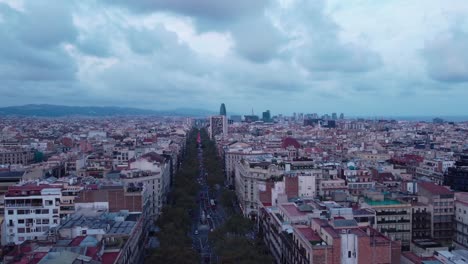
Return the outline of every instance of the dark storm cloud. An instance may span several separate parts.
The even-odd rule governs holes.
[[[296,2],[296,5],[283,15],[283,20],[286,27],[292,29],[297,25],[303,25],[300,29],[304,35],[304,44],[297,48],[293,53],[298,62],[311,72],[330,72],[334,71],[341,72],[363,72],[370,71],[382,65],[382,61],[379,54],[370,50],[366,47],[350,43],[344,43],[339,37],[340,28],[329,16],[325,14],[325,2],[321,0],[311,1],[304,0]]]
[[[249,0],[228,1],[210,0],[175,0],[167,1],[163,0],[131,1],[120,0],[118,1],[108,1],[109,4],[117,4],[138,12],[155,12],[168,11],[189,16],[195,20],[198,29],[202,31],[218,30],[231,32],[235,42],[235,49],[242,57],[253,62],[260,63],[266,62],[278,55],[278,49],[281,45],[286,43],[285,39],[264,14],[265,10],[272,1],[262,0],[257,0],[253,1]]]
[[[216,24],[236,20],[245,16],[258,14],[258,10],[263,10],[269,1],[267,0],[243,0],[231,1],[209,0],[141,0],[137,1],[117,0],[105,0],[110,4],[115,4],[123,6],[133,11],[142,12],[168,11],[183,14],[204,21],[208,21]]]
[[[73,79],[76,68],[75,62],[68,54],[65,50],[63,44],[75,40],[77,32],[73,25],[68,7],[60,1],[54,1],[54,7],[45,7],[40,5],[37,1],[28,2],[25,8],[25,12],[20,12],[11,8],[4,4],[0,4],[0,13],[4,20],[0,25],[0,69],[0,76],[5,80],[34,80],[39,81]]]
[[[275,57],[278,56],[279,48],[286,43],[287,38],[282,34],[272,24],[265,16],[259,16],[259,17],[243,20],[232,25],[231,32],[235,40],[235,49],[241,56],[253,62],[261,63],[266,62]]]
[[[468,54],[467,50],[468,46],[468,33],[458,29],[456,29],[446,34],[441,34],[429,41],[427,41],[423,50],[423,54],[426,64],[426,69],[430,77],[435,80],[440,82],[455,83],[468,82]]]

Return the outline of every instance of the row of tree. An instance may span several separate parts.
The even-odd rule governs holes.
[[[198,252],[192,248],[192,238],[188,235],[191,231],[192,215],[197,206],[196,202],[199,186],[196,182],[196,178],[199,172],[199,164],[197,158],[197,144],[196,142],[198,130],[194,129],[188,135],[186,148],[181,167],[174,177],[174,184],[171,192],[168,197],[168,204],[162,209],[162,213],[155,224],[161,228],[157,236],[160,243],[160,247],[154,251],[146,261],[148,263],[200,263],[200,256]]]
[[[200,132],[203,148],[204,166],[207,173],[207,182],[208,186],[212,189],[216,184],[223,185],[224,181],[224,177],[222,161],[218,154],[215,141],[211,140],[210,139],[206,130],[207,129],[202,129]]]
[[[255,224],[249,219],[244,217],[239,211],[235,202],[236,198],[235,192],[231,190],[223,189],[220,198],[220,204],[229,216],[224,224],[208,235],[220,263],[227,264],[234,263],[238,264],[263,263],[273,263],[273,260],[269,254],[268,250],[261,239],[254,236],[255,232]],[[209,139],[206,130],[201,130],[201,134],[204,150],[204,160],[205,168],[208,174],[207,183],[212,187],[217,184],[221,185],[224,183],[223,160],[219,157],[215,142]]]

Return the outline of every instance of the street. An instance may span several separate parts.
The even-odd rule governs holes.
[[[203,150],[199,143],[198,150],[198,159],[200,172],[198,176],[197,181],[200,185],[197,201],[198,209],[193,213],[192,230],[191,234],[192,240],[192,247],[196,249],[200,253],[201,257],[202,263],[217,263],[217,257],[213,251],[208,239],[208,234],[223,224],[226,218],[226,215],[222,207],[218,203],[221,191],[223,187],[220,186],[210,193],[207,183],[207,175],[203,163]]]

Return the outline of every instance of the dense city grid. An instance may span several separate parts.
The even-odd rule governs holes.
[[[345,118],[343,114],[337,115],[296,114],[292,116],[273,115],[267,110],[261,118],[255,115],[227,117],[225,104],[218,115],[202,118],[159,117],[45,118],[8,117],[1,119],[0,176],[3,220],[1,237],[4,263],[71,263],[78,261],[97,263],[379,263],[418,263],[422,261],[449,262],[463,259],[468,245],[468,195],[466,191],[468,155],[468,122],[422,121],[372,120]]]

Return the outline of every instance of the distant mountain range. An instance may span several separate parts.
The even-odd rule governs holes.
[[[154,110],[134,108],[124,107],[102,106],[104,107],[86,106],[69,106],[42,104],[30,104],[28,105],[18,106],[0,107],[0,116],[13,116],[46,117],[80,116],[179,116],[202,117],[217,114],[214,112],[202,109],[180,108],[172,110]]]

